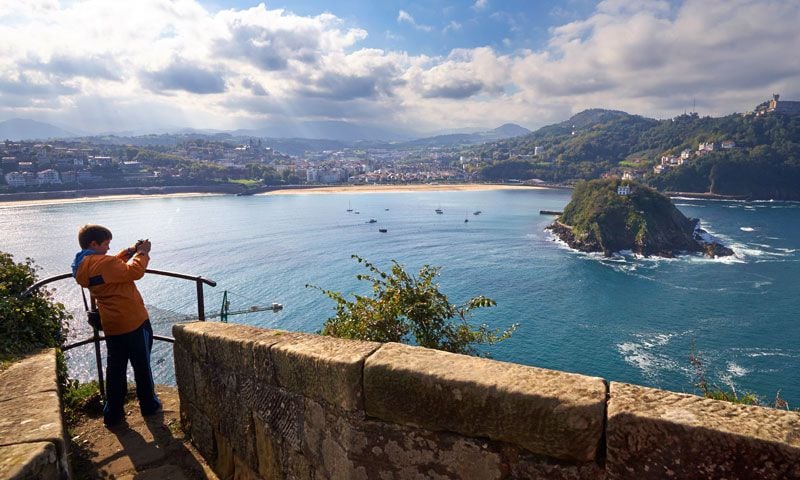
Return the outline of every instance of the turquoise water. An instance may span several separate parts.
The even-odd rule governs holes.
[[[794,406],[800,406],[800,301],[797,296],[800,277],[800,203],[674,201],[686,215],[702,218],[703,226],[736,250],[736,257],[717,261],[691,256],[673,260],[624,257],[609,260],[570,251],[543,230],[553,217],[539,216],[539,209],[560,210],[569,200],[569,190],[496,190],[464,192],[433,192],[230,197],[150,198],[50,205],[0,207],[0,249],[13,253],[18,261],[28,255],[38,262],[43,277],[66,272],[76,249],[76,229],[88,222],[104,224],[114,231],[113,251],[148,236],[154,244],[150,268],[202,275],[218,282],[217,288],[205,287],[207,312],[218,312],[223,290],[229,290],[233,311],[278,302],[286,309],[231,316],[230,322],[310,332],[317,331],[332,312],[333,303],[316,290],[305,288],[306,283],[347,292],[367,293],[367,288],[353,277],[362,271],[349,255],[358,254],[387,269],[394,258],[414,272],[425,263],[442,266],[441,287],[454,303],[482,293],[496,300],[498,306],[478,312],[473,320],[499,327],[521,324],[510,340],[484,350],[496,359],[580,373],[679,391],[692,391],[689,354],[694,343],[707,365],[709,380],[773,399],[777,391]],[[148,275],[139,283],[158,332],[169,335],[173,312],[195,313],[194,283]],[[94,373],[91,347],[80,347],[69,356],[73,375],[90,379]],[[174,382],[168,344],[159,344],[153,357],[158,382]],[[79,291],[68,281],[56,283],[58,298],[76,311],[81,308]],[[72,338],[85,337],[87,328],[81,318],[72,326]],[[345,212],[349,203],[359,214]]]

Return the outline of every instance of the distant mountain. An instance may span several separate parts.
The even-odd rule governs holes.
[[[0,123],[0,140],[6,139],[11,140],[28,140],[58,138],[75,137],[75,134],[50,124],[29,119],[13,118]]]
[[[506,123],[488,132],[494,134],[498,138],[507,138],[525,135],[532,133],[531,131],[526,128],[520,126],[516,124],[510,123]]]
[[[507,123],[495,129],[481,132],[471,133],[458,133],[428,137],[418,139],[405,142],[400,146],[415,147],[443,147],[461,145],[469,145],[495,141],[529,134],[532,132],[525,128],[515,124]]]
[[[237,136],[247,136],[271,138],[287,138],[300,139],[333,140],[343,142],[370,141],[400,141],[407,140],[414,137],[399,131],[386,129],[381,127],[353,123],[342,121],[310,121],[304,122],[268,125],[258,128],[236,130],[228,133]]]

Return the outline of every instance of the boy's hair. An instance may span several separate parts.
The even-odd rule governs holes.
[[[100,243],[112,239],[112,234],[110,230],[103,226],[90,224],[87,224],[79,229],[78,238],[79,244],[82,249],[88,249],[90,244],[93,242]]]

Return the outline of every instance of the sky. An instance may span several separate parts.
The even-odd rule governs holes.
[[[0,0],[0,121],[18,117],[48,122],[78,133],[119,131],[154,132],[180,128],[217,129],[260,129],[307,122],[342,122],[421,135],[466,129],[492,128],[510,122],[532,129],[564,120],[586,108],[609,108],[656,118],[669,118],[693,109],[701,115],[719,116],[749,110],[775,93],[788,100],[800,100],[800,2],[793,0],[561,0],[404,0],[307,0],[264,2],[221,0]]]

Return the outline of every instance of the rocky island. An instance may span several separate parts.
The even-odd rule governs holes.
[[[672,203],[668,197],[644,185],[618,179],[600,179],[577,183],[571,201],[554,223],[547,228],[572,248],[586,252],[601,252],[606,256],[611,256],[616,252],[629,250],[640,255],[670,257],[684,253],[701,252],[710,257],[733,256],[733,251],[714,240],[703,230],[699,228],[699,220],[687,218]]]

